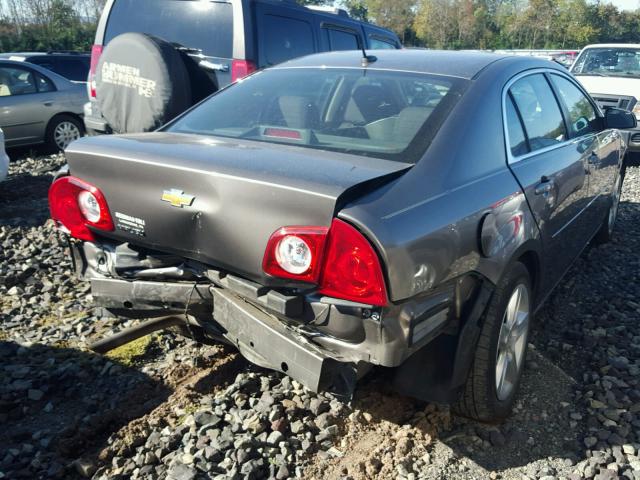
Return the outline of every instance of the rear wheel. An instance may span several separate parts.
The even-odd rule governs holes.
[[[609,242],[613,236],[613,232],[617,218],[622,189],[623,180],[624,176],[620,174],[617,179],[611,197],[611,201],[607,215],[594,239],[597,244],[603,244]]]
[[[54,117],[50,122],[47,128],[46,137],[47,146],[56,150],[63,150],[73,141],[83,136],[84,130],[81,122],[77,119],[69,115],[62,114]]]
[[[526,267],[518,262],[510,269],[497,286],[488,307],[472,365],[462,398],[454,407],[455,411],[462,415],[482,421],[497,421],[509,415],[519,386],[525,360],[533,299],[530,276]]]

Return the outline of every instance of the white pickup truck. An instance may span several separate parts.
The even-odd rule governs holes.
[[[637,119],[640,120],[640,44],[593,44],[585,47],[580,53],[570,70],[603,110],[609,107],[616,107],[633,111]],[[628,131],[628,146],[630,152],[640,152],[640,128]]]

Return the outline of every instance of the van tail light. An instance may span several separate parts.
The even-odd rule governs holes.
[[[371,305],[384,306],[388,303],[384,277],[379,259],[371,244],[357,229],[342,220],[334,219],[330,229],[323,227],[284,227],[274,233],[269,240],[263,261],[263,270],[268,274],[275,277],[293,279],[317,284],[319,293],[328,296]]]
[[[252,62],[247,60],[243,60],[233,59],[232,62],[232,66],[231,70],[232,76],[232,82],[235,82],[252,73],[256,71],[257,69],[256,65]]]
[[[89,74],[88,78],[89,92],[91,98],[96,98],[96,86],[95,77],[99,60],[103,51],[103,45],[93,44],[91,51],[91,56]]]
[[[83,240],[92,241],[96,238],[94,233],[89,227],[105,231],[112,231],[114,226],[105,197],[98,188],[73,176],[67,176],[58,179],[51,185],[48,196],[51,215],[58,227],[73,237]]]

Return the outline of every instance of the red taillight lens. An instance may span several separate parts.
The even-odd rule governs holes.
[[[72,176],[67,176],[56,180],[49,189],[49,201],[51,216],[58,226],[75,238],[91,241],[95,239],[95,234],[91,231],[90,226],[103,231],[112,231],[114,227],[107,203],[101,191],[92,185]]]
[[[387,296],[384,277],[378,256],[371,245],[363,235],[352,226],[338,219],[334,219],[329,233],[320,285],[319,293],[330,296],[373,305],[382,306],[387,305]]]
[[[252,62],[247,60],[241,60],[234,59],[232,62],[232,67],[231,71],[232,75],[232,83],[256,71],[257,69],[256,65]]]
[[[374,249],[364,236],[352,226],[338,219],[334,219],[330,229],[323,227],[286,227],[279,230],[272,235],[268,243],[263,262],[263,270],[268,274],[276,277],[293,279],[319,284],[319,294],[372,305],[384,306],[388,303],[384,277],[379,259]]]
[[[312,283],[317,283],[320,275],[321,260],[327,235],[328,227],[284,227],[275,232],[269,239],[263,261],[263,270],[270,275],[282,278],[289,278]]]
[[[97,68],[98,63],[103,50],[103,45],[92,45],[91,54],[90,67],[88,80],[91,98],[96,98],[96,90],[95,75]]]

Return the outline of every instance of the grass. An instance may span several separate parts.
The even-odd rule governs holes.
[[[106,356],[112,360],[121,364],[129,367],[134,365],[143,358],[153,345],[155,341],[155,335],[147,335],[117,348],[107,353]]]
[[[199,410],[199,405],[194,404],[190,404],[183,407],[184,412],[178,419],[176,423],[177,427],[183,424],[189,416],[189,415],[193,414]]]

